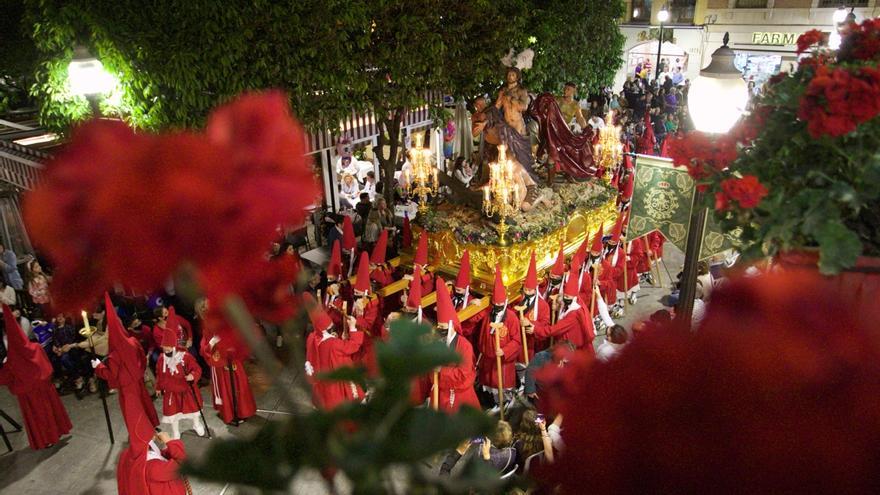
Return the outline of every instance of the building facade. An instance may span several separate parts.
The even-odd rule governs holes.
[[[615,89],[619,89],[629,75],[633,75],[640,62],[651,67],[651,79],[656,71],[659,31],[658,12],[666,5],[670,18],[663,26],[664,40],[660,53],[661,64],[674,69],[679,66],[686,79],[692,79],[699,74],[700,69],[709,63],[712,52],[722,45],[725,32],[730,34],[730,46],[737,54],[736,64],[744,73],[744,77],[759,86],[768,78],[781,70],[789,70],[797,64],[796,41],[799,35],[811,29],[818,29],[830,33],[837,32],[832,16],[841,5],[852,10],[858,21],[880,15],[880,0],[744,0],[627,0],[626,17],[620,28],[626,39],[624,50],[624,64],[615,77]]]

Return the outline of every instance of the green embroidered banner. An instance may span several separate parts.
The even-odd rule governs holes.
[[[628,233],[628,238],[632,240],[657,230],[682,251],[686,250],[687,236],[694,193],[694,183],[687,173],[686,169],[674,167],[670,159],[644,155],[637,155],[635,165],[635,180]],[[738,246],[739,229],[729,233],[723,233],[711,210],[707,215],[700,252],[700,260],[710,258]]]
[[[651,156],[638,155],[635,164],[635,180],[629,225],[626,236],[631,240],[658,230],[671,242],[681,250],[686,250],[687,234],[694,191],[694,183],[687,173],[686,169],[675,168],[669,159]]]

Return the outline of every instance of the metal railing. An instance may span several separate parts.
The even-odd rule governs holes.
[[[768,0],[736,0],[735,8],[755,8],[753,9],[762,8],[767,8]]]

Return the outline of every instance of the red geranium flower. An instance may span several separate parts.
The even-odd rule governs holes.
[[[860,24],[852,23],[844,27],[841,41],[841,45],[838,51],[838,60],[843,61],[851,61],[860,60],[867,61],[877,59],[880,54],[880,20],[876,19],[867,19]]]
[[[852,71],[842,68],[830,68],[826,66],[818,66],[814,75],[801,99],[797,117],[807,122],[809,134],[816,138],[825,135],[836,137],[850,133],[861,123],[873,118],[880,113],[880,70],[873,67],[863,67]]]
[[[801,54],[805,52],[815,45],[827,44],[827,35],[821,31],[816,29],[808,31],[798,37],[797,42],[797,54]]]
[[[737,155],[736,141],[727,135],[719,137],[696,131],[678,135],[669,141],[668,152],[673,161],[674,165],[687,167],[689,175],[697,181],[703,180],[718,172],[726,170]]]
[[[563,414],[565,449],[556,464],[538,470],[539,481],[561,485],[562,493],[618,493],[872,493],[877,491],[876,459],[880,442],[880,341],[864,319],[833,291],[825,290],[819,277],[787,275],[738,280],[713,294],[712,302],[697,334],[674,329],[640,335],[609,363],[572,361],[563,371],[569,377],[564,389],[550,390],[554,407]]]
[[[308,159],[302,129],[290,114],[283,94],[274,92],[245,96],[217,110],[210,116],[206,133],[137,134],[120,121],[92,121],[77,129],[67,149],[48,165],[43,186],[25,196],[24,217],[36,245],[50,257],[56,270],[52,296],[62,309],[75,310],[93,302],[108,287],[118,282],[135,290],[149,292],[161,286],[183,262],[190,262],[216,282],[222,273],[263,273],[256,268],[263,262],[263,249],[272,241],[277,225],[299,225],[305,217],[304,209],[318,194]]]
[[[768,193],[766,189],[754,175],[746,175],[741,178],[729,178],[722,181],[721,186],[722,191],[717,194],[722,194],[724,198],[721,202],[723,207],[719,208],[719,202],[718,197],[716,194],[716,209],[725,210],[728,206],[728,201],[734,201],[738,203],[741,208],[748,209],[755,208]]]

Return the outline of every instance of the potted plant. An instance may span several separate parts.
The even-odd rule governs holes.
[[[742,253],[752,257],[771,256],[784,265],[811,265],[827,275],[858,272],[861,279],[873,274],[876,292],[880,275],[880,117],[880,20],[875,19],[843,26],[839,50],[828,49],[826,35],[813,29],[798,38],[799,67],[792,73],[783,72],[769,80],[762,95],[753,98],[748,114],[726,135],[714,136],[691,132],[670,141],[670,154],[676,165],[686,166],[725,230],[741,229]]]

